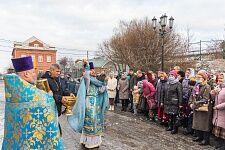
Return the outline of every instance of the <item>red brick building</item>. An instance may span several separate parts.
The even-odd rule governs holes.
[[[50,65],[56,63],[56,51],[55,47],[52,47],[45,43],[33,36],[27,40],[23,42],[15,42],[12,54],[13,58],[23,57],[28,56],[32,56],[32,57],[34,64],[35,67],[37,71],[37,73],[42,73],[49,69]]]

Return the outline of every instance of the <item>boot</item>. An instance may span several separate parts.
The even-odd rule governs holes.
[[[173,118],[174,119],[173,115],[172,114],[170,117],[170,120],[168,124],[170,126],[165,130],[168,131],[172,131],[173,130],[174,122]]]
[[[164,124],[165,123],[161,120],[160,119],[159,124],[163,126]]]
[[[187,127],[183,133],[185,135],[193,134],[193,130],[189,130]]]
[[[225,146],[220,146],[222,147],[217,148],[217,150],[225,150]]]
[[[196,133],[197,137],[193,138],[193,141],[196,142],[201,142],[203,139],[203,131],[197,131],[196,129]]]
[[[164,127],[168,128],[169,127],[168,122],[162,122],[164,123]]]
[[[121,111],[124,111],[125,110],[124,107],[123,105]]]
[[[206,145],[209,145],[210,138],[210,134],[211,133],[207,132],[202,133],[204,134],[204,137],[202,141],[200,141],[202,142],[198,144],[204,146]]]
[[[209,141],[204,140],[200,142],[199,145],[204,146],[209,145]]]
[[[155,119],[154,114],[152,110],[149,110],[149,120],[155,122]]]
[[[173,130],[172,126],[170,126],[165,130],[168,131],[172,131]]]
[[[134,115],[137,115],[137,105],[135,104],[133,105]]]
[[[127,107],[125,105],[124,107],[124,111],[126,112],[127,111]]]
[[[111,111],[111,104],[109,107],[109,111]]]
[[[192,139],[194,140],[192,141],[197,142],[201,142],[203,139],[199,137],[196,137]]]
[[[174,126],[172,132],[171,130],[171,134],[177,134],[178,132],[178,127]]]
[[[125,107],[124,100],[120,100],[122,101],[122,107],[121,111],[124,111],[125,109]]]
[[[124,107],[125,110],[123,111],[127,111],[128,105],[128,99],[126,99],[124,103],[125,105],[125,109]]]
[[[192,129],[193,131],[193,135],[192,133],[193,138],[196,138],[197,137],[196,130]]]
[[[215,149],[223,150],[225,150],[225,141],[224,139],[217,137],[212,141],[216,141],[215,145]],[[224,149],[223,149],[223,148],[224,148]]]
[[[114,111],[114,105],[112,105],[111,108],[112,111]]]

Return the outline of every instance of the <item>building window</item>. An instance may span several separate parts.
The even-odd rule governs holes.
[[[50,63],[51,61],[51,56],[49,54],[47,57],[47,62]]]
[[[26,57],[26,54],[21,54],[21,57]]]
[[[40,55],[38,57],[38,62],[43,62],[43,57],[44,56]]]
[[[37,48],[39,47],[39,44],[34,44],[34,47]]]
[[[32,57],[32,61],[35,61],[35,55],[29,55]]]

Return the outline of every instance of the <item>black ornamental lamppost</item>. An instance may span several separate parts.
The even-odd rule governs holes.
[[[169,29],[171,30],[167,31],[166,32],[167,20],[167,15],[165,14],[160,17],[159,26],[159,34],[160,34],[162,39],[162,43],[161,48],[162,48],[161,57],[161,71],[164,71],[164,38],[167,33],[170,32],[173,27],[174,18],[171,16],[169,20]],[[154,17],[152,20],[152,22],[154,30],[156,30],[157,24],[157,19]]]

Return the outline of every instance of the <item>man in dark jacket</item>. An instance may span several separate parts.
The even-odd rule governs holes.
[[[77,96],[77,94],[79,87],[79,82],[72,78],[71,75],[72,74],[67,74],[66,77],[66,90],[65,90],[67,94],[68,92],[73,94],[73,95]]]
[[[70,94],[66,88],[66,80],[60,77],[61,72],[60,67],[58,64],[52,64],[50,68],[50,71],[46,71],[46,72],[42,77],[42,78],[46,78],[48,81],[50,88],[53,93],[53,97],[54,97],[58,112],[58,116],[60,116],[62,113],[62,106],[66,101],[65,97],[63,96],[69,96]]]
[[[178,79],[181,84],[182,84],[183,80],[185,79],[185,75],[184,71],[179,71],[177,72],[178,76]]]

